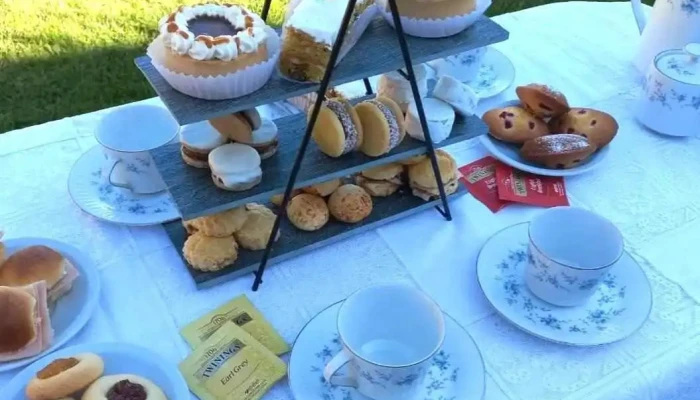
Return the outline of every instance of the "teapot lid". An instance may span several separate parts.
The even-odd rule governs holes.
[[[661,53],[656,57],[655,64],[658,70],[670,78],[687,84],[696,85],[700,85],[700,43],[690,43],[682,49],[667,50]]]

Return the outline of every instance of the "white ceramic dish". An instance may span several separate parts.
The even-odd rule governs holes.
[[[342,348],[337,329],[337,317],[342,301],[332,305],[319,313],[302,329],[293,346],[288,369],[289,382],[294,398],[298,400],[370,400],[352,388],[332,386],[326,383],[323,377],[323,368]],[[468,332],[453,319],[445,314],[445,339],[442,349],[434,356],[425,381],[414,398],[424,400],[456,399],[465,400],[474,400],[483,399],[485,392],[485,370],[482,355]],[[346,366],[335,376],[342,376],[348,371]]]
[[[525,281],[525,269],[528,263],[528,222],[512,226],[498,232],[487,241],[481,250],[477,262],[477,275],[479,284],[487,299],[500,315],[524,331],[540,338],[557,343],[578,346],[593,346],[611,343],[627,338],[638,330],[647,320],[652,307],[652,294],[650,285],[644,272],[629,254],[625,253],[618,262],[602,280],[595,293],[582,306],[568,307],[559,307],[543,301],[530,292]],[[558,281],[544,277],[554,285]]]
[[[481,99],[493,97],[503,92],[509,88],[515,80],[515,67],[509,58],[501,52],[489,46],[486,53],[483,57],[479,71],[478,76],[471,80],[466,82]]]
[[[85,212],[100,220],[118,224],[134,226],[143,226],[154,225],[172,221],[181,218],[176,206],[168,191],[145,195],[134,194],[131,190],[110,185],[103,177],[102,170],[104,163],[104,157],[99,146],[95,146],[83,154],[74,165],[69,175],[68,184],[69,192],[75,204]]]
[[[105,365],[104,375],[125,374],[132,374],[141,376],[150,380],[164,391],[169,400],[182,400],[190,398],[189,390],[183,378],[175,365],[163,360],[160,356],[146,348],[128,344],[118,343],[95,343],[76,346],[64,349],[41,359],[25,369],[17,375],[13,379],[2,391],[2,400],[26,400],[24,393],[27,384],[38,372],[54,360],[58,358],[65,358],[78,354],[88,352],[95,353],[103,358]]]
[[[597,151],[586,160],[573,168],[567,169],[552,169],[544,167],[526,160],[521,157],[519,153],[519,147],[513,144],[500,141],[487,134],[479,136],[479,139],[488,152],[496,158],[506,164],[522,171],[545,176],[556,176],[560,177],[573,176],[585,173],[599,167],[605,161],[609,154],[610,144]],[[518,105],[520,105],[520,101],[516,100],[511,100],[493,108],[497,108]]]
[[[90,259],[78,249],[64,243],[48,239],[38,238],[21,238],[4,240],[9,255],[23,248],[34,245],[45,245],[57,251],[69,259],[79,272],[79,276],[75,281],[70,292],[59,299],[54,309],[51,313],[51,323],[54,330],[54,339],[51,347],[39,355],[32,357],[14,361],[0,363],[0,372],[12,370],[28,364],[49,353],[55,351],[76,335],[87,323],[95,309],[99,300],[101,285],[100,276],[98,271]]]

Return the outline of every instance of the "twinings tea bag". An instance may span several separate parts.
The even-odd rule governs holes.
[[[289,351],[289,346],[255,307],[246,296],[242,295],[223,305],[186,326],[181,331],[182,335],[192,348],[196,348],[228,321],[232,321],[254,337],[259,342],[275,354],[280,355]]]
[[[205,341],[195,349],[193,353],[178,366],[192,392],[202,400],[258,400],[279,380],[286,374],[286,366],[284,362],[240,327],[230,321],[225,323]]]

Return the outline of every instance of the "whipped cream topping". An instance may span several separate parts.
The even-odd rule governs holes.
[[[202,4],[190,6],[182,6],[171,14],[162,18],[159,23],[159,30],[165,46],[180,55],[187,55],[197,60],[215,60],[230,61],[243,53],[254,53],[267,38],[265,30],[266,23],[257,15],[243,7],[235,5]],[[242,30],[234,35],[225,35],[214,37],[206,35],[195,36],[187,24],[198,17],[224,18],[234,27]]]

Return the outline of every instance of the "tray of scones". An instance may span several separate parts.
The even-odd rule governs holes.
[[[523,171],[546,176],[570,176],[587,172],[600,165],[609,152],[609,145],[618,132],[619,126],[614,117],[604,111],[588,108],[570,107],[565,95],[545,85],[537,84],[516,87],[518,100],[510,101],[485,113],[482,118],[489,128],[489,134],[480,137],[482,143],[492,155],[507,164]]]

